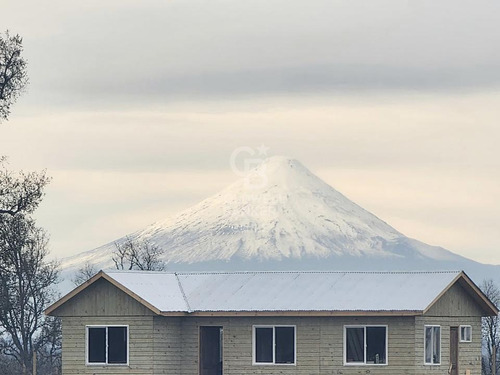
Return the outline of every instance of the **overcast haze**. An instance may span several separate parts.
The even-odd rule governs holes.
[[[0,29],[23,35],[31,85],[13,108],[10,120],[0,125],[0,154],[9,155],[10,168],[29,170],[46,168],[53,179],[37,217],[40,225],[49,230],[53,255],[61,257],[97,247],[197,203],[238,178],[229,167],[230,154],[239,147],[269,146],[269,155],[286,155],[297,159],[329,184],[406,235],[482,262],[500,263],[500,123],[500,30],[498,1],[272,1],[127,1],[1,1]]]

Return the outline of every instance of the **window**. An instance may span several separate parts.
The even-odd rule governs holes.
[[[344,326],[344,365],[387,365],[387,326]]]
[[[469,325],[464,325],[460,326],[460,341],[463,342],[471,342],[472,340],[472,327]]]
[[[128,326],[87,326],[87,364],[114,365],[128,365]]]
[[[424,347],[425,355],[425,364],[432,365],[439,365],[441,361],[441,326],[425,326],[425,343]]]
[[[254,364],[295,364],[296,349],[295,340],[295,326],[253,326],[254,331],[253,334],[254,339],[253,350],[253,356]]]

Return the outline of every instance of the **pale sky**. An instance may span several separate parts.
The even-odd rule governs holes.
[[[332,186],[403,233],[479,261],[500,264],[500,30],[498,1],[357,0],[258,0],[246,1],[224,0],[141,1],[121,0],[75,2],[66,0],[30,1],[1,0],[0,29],[23,35],[31,83],[28,90],[14,106],[10,120],[0,125],[0,155],[8,155],[12,169],[35,170],[46,168],[53,179],[37,215],[38,223],[50,233],[52,254],[59,258],[97,247],[197,203],[239,178],[230,169],[230,154],[240,147],[268,146],[270,155],[286,155],[297,159]]]

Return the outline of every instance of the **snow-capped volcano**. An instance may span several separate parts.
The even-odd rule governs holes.
[[[389,264],[409,264],[400,268],[409,268],[417,261],[459,261],[464,259],[444,249],[428,245],[406,237],[386,223],[354,203],[313,174],[298,161],[283,157],[273,157],[266,160],[246,176],[215,195],[172,217],[129,235],[133,239],[147,240],[164,249],[164,258],[170,270],[183,269],[272,269],[289,267],[298,268],[344,268],[349,264],[361,264],[363,259],[376,268],[375,261],[387,268]],[[87,261],[102,267],[112,266],[111,258],[114,242],[90,251],[63,260],[63,268],[78,268]]]
[[[356,255],[369,254],[390,255],[380,244],[384,241],[391,241],[400,236],[398,232],[349,200],[315,176],[297,161],[280,157],[275,157],[267,160],[247,176],[210,198],[170,219],[155,224],[136,234],[140,238],[151,240],[168,251],[168,260],[174,262],[194,262],[218,260],[228,261],[234,257],[263,261],[271,259],[278,260],[285,258],[318,257],[346,254]]]
[[[351,201],[313,174],[298,161],[282,157],[271,157],[245,177],[231,185],[219,193],[174,217],[155,224],[132,236],[148,240],[167,250],[167,261],[177,263],[193,263],[207,261],[229,261],[235,258],[258,261],[309,258],[324,258],[334,255],[374,255],[388,257],[402,255],[389,251],[387,244],[406,238],[395,229]]]

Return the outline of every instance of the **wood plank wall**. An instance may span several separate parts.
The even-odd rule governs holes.
[[[206,325],[219,325],[224,327],[224,375],[268,375],[289,374],[293,375],[334,374],[366,374],[369,369],[369,374],[390,375],[399,375],[414,374],[415,357],[414,353],[415,335],[415,325],[413,317],[372,317],[349,318],[329,317],[316,318],[312,317],[292,318],[280,317],[276,318],[264,317],[256,317],[252,318],[243,317],[239,318],[198,318],[182,319],[182,375],[190,375],[197,374],[198,368],[198,334],[199,326]],[[343,365],[343,334],[344,325],[365,324],[388,325],[388,366],[358,366],[348,367]],[[296,365],[252,365],[252,325],[280,325],[296,325],[297,347]]]
[[[149,375],[153,374],[154,351],[153,328],[153,317],[117,317],[110,316],[108,317],[95,317],[83,319],[79,317],[63,317],[62,322],[63,344],[62,359],[63,375],[69,375],[82,374],[91,375],[112,374]],[[117,366],[86,366],[86,325],[129,325],[129,366],[115,365]]]

